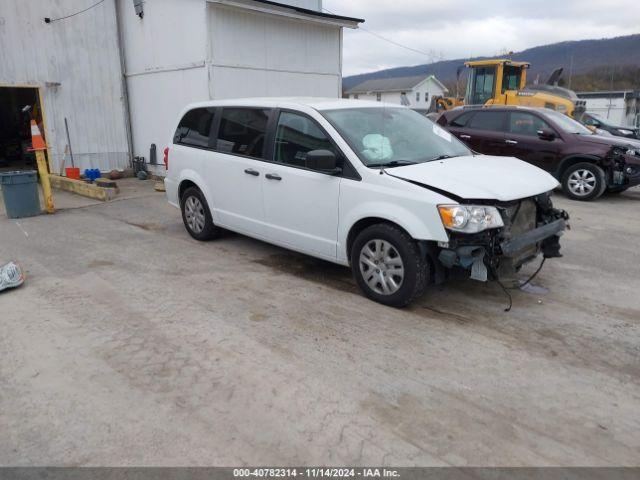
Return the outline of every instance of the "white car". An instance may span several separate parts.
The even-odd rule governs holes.
[[[212,101],[189,105],[180,115],[171,146],[163,150],[167,169],[165,183],[168,202],[181,209],[186,230],[197,240],[215,239],[224,228],[306,254],[351,267],[360,288],[370,299],[392,306],[404,306],[423,293],[429,284],[442,282],[456,269],[477,280],[514,280],[517,268],[542,253],[545,258],[560,256],[558,238],[566,227],[567,213],[553,208],[549,196],[559,183],[542,169],[513,158],[477,155],[433,122],[408,108],[378,102],[315,98],[271,98]]]

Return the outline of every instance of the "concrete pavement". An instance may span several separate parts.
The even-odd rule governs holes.
[[[549,261],[534,283],[550,289],[544,296],[515,291],[513,311],[505,314],[506,298],[497,285],[467,282],[436,287],[408,310],[394,310],[374,303],[359,295],[348,270],[234,234],[210,243],[197,243],[185,233],[178,213],[145,181],[129,199],[103,204],[92,204],[15,222],[0,216],[0,260],[20,260],[28,275],[24,287],[0,294],[0,465],[9,465],[475,465],[637,465],[640,454],[640,286],[638,240],[640,232],[640,189],[590,203],[572,202],[557,194],[556,203],[571,212],[573,229],[563,238],[563,258]]]

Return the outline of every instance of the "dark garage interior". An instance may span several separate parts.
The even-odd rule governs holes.
[[[20,87],[0,87],[0,171],[31,169],[35,169],[35,155],[27,150],[31,147],[30,120],[29,114],[21,112],[24,106],[31,105],[33,115],[37,120],[42,116],[39,104],[38,92],[36,88]]]

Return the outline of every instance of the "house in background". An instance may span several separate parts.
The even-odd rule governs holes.
[[[66,117],[76,167],[106,170],[128,167],[133,156],[143,156],[149,161],[151,144],[156,145],[157,161],[162,162],[162,150],[171,140],[179,112],[190,102],[235,97],[306,95],[340,97],[342,80],[342,28],[355,28],[364,20],[323,13],[321,0],[152,0],[105,0],[99,3],[89,0],[41,0],[34,2],[3,0],[0,6],[0,125],[5,126],[0,134],[0,148],[4,140],[15,146],[30,140],[29,133],[17,108],[26,103],[32,103],[42,115],[51,172],[59,172],[64,162],[69,166],[65,125]],[[158,166],[151,169],[162,175],[165,168]]]
[[[416,76],[376,79],[366,80],[343,93],[347,98],[380,101],[404,105],[418,111],[428,111],[431,100],[434,96],[444,96],[448,93],[448,89],[433,75],[425,76]]]

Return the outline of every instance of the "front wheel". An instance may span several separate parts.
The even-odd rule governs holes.
[[[562,177],[562,187],[565,194],[570,198],[575,200],[588,201],[593,200],[601,196],[606,188],[605,172],[597,165],[589,163],[579,163],[569,167]]]
[[[424,293],[428,282],[428,267],[427,260],[423,257],[417,244],[407,233],[394,226],[386,224],[376,224],[365,229],[356,237],[351,252],[351,265],[357,283],[365,295],[376,302],[395,307],[403,307]]]

